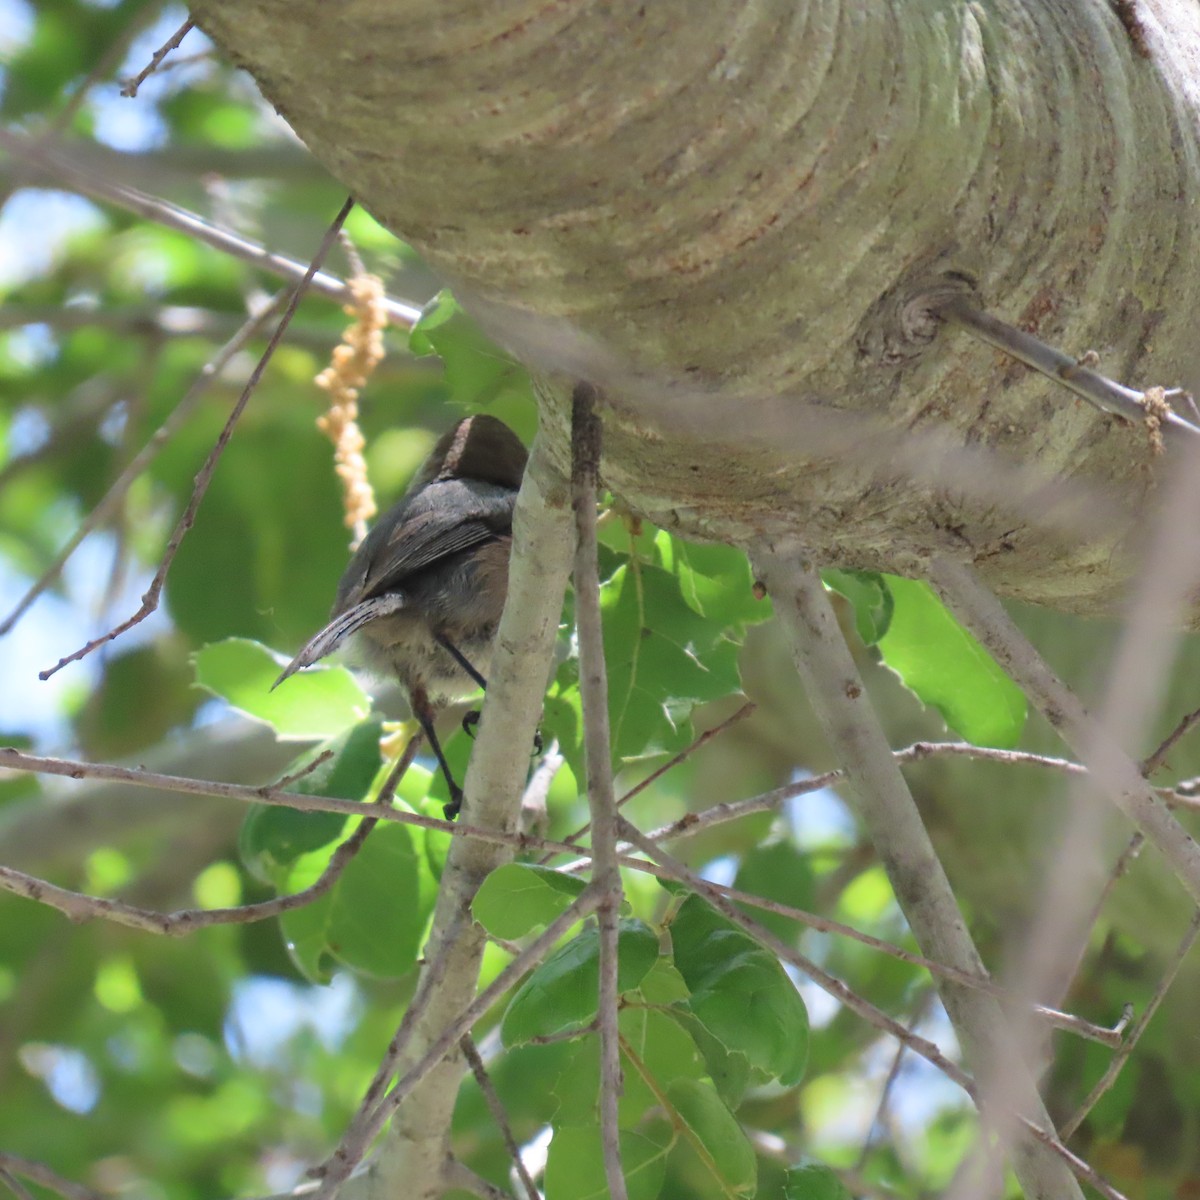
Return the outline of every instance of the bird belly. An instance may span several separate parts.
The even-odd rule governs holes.
[[[460,699],[477,690],[477,685],[446,650],[437,642],[427,619],[414,612],[402,610],[367,624],[356,636],[357,643],[363,649],[367,665],[383,673],[393,675],[408,691],[422,687],[435,702]],[[490,664],[494,628],[449,636],[450,640],[479,673],[485,675]]]

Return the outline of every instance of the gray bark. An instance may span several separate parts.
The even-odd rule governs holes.
[[[589,377],[609,390],[606,480],[654,520],[692,536],[744,542],[759,534],[799,534],[820,561],[914,573],[935,552],[973,561],[998,591],[1088,614],[1108,607],[1132,567],[1141,507],[1160,464],[1142,431],[1091,410],[958,332],[932,330],[914,301],[931,287],[969,279],[989,309],[1074,352],[1095,349],[1106,372],[1137,387],[1184,382],[1191,376],[1196,275],[1197,82],[1200,8],[1161,0],[1139,0],[1141,49],[1107,5],[1093,0],[854,0],[544,4],[544,0],[393,0],[330,5],[311,0],[196,0],[196,20],[257,82],[315,154],[379,219],[417,247],[499,341],[552,378]],[[564,422],[560,388],[547,387],[543,419]],[[1035,490],[1064,478],[1084,489]]]

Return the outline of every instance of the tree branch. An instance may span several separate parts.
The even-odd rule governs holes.
[[[796,547],[759,546],[753,554],[757,575],[766,585],[791,642],[795,661],[825,736],[845,769],[850,799],[879,854],[901,907],[924,954],[974,975],[986,974],[958,908],[951,888],[865,692],[865,688],[839,630],[820,577]],[[938,986],[945,1008],[976,1074],[993,1068],[1001,1051],[997,1038],[1007,1022],[991,997],[943,981]],[[1013,1147],[1013,1167],[1029,1195],[1080,1198],[1079,1187],[1061,1160],[1027,1138]],[[1026,1076],[1014,1101],[1025,1128],[1054,1128],[1031,1078]]]
[[[225,367],[282,307],[288,295],[281,292],[245,321],[224,346],[202,367],[195,380],[167,418],[142,449],[132,458],[53,560],[0,624],[0,638],[8,633],[38,597],[58,578],[65,564],[86,536],[117,510],[132,484],[192,414]]]
[[[605,1175],[611,1200],[628,1200],[621,1159],[618,1105],[622,1089],[618,1021],[618,959],[619,915],[624,896],[618,863],[616,830],[617,810],[612,775],[607,676],[604,652],[596,530],[596,510],[602,435],[595,387],[579,382],[572,395],[572,496],[576,534],[574,574],[575,612],[579,646],[580,680],[588,798],[592,837],[592,881],[603,898],[597,910],[599,933],[600,1126]]]
[[[1153,389],[1149,392],[1140,392],[1115,382],[1091,369],[1086,363],[1054,348],[1033,335],[983,311],[964,296],[958,295],[940,303],[933,309],[938,317],[963,329],[1065,387],[1101,411],[1139,422],[1160,421],[1170,432],[1195,437],[1200,436],[1200,428],[1176,414],[1162,403],[1163,399],[1177,394],[1178,390]]]
[[[744,914],[723,895],[723,890],[703,879],[663,851],[623,818],[618,817],[621,835],[706,899],[728,919],[784,961],[790,963],[850,1010],[872,1025],[896,1038],[964,1089],[974,1101],[979,1097],[976,1085],[963,1069],[952,1062],[932,1043],[909,1030],[758,923]],[[1089,1165],[1068,1149],[1054,1132],[1052,1125],[1042,1127],[1026,1116],[1018,1114],[1016,1119],[1029,1137],[1056,1157],[1077,1178],[1092,1185],[1108,1200],[1126,1199]],[[1078,1193],[1073,1181],[1068,1180],[1069,1192]],[[1037,1193],[1046,1196],[1060,1193]]]
[[[67,154],[11,130],[0,130],[0,147],[41,175],[66,185],[82,194],[111,203],[157,224],[179,231],[223,253],[296,284],[307,275],[305,264],[270,251],[255,242],[215,225],[194,213],[130,187],[112,182],[72,161]],[[347,282],[327,272],[318,271],[312,276],[309,286],[312,291],[345,306],[354,302]],[[421,307],[400,299],[388,297],[384,302],[390,321],[410,329],[420,317]]]
[[[314,1200],[331,1200],[365,1153],[371,1142],[397,1110],[412,1096],[419,1086],[454,1050],[459,1041],[496,1001],[506,993],[526,971],[539,962],[571,926],[593,913],[601,901],[602,896],[589,885],[569,907],[532,941],[481,991],[466,1006],[460,1005],[452,1015],[441,1013],[442,1031],[405,1072],[390,1091],[348,1131],[322,1169],[322,1181]],[[379,1172],[381,1164],[377,1159],[371,1169],[372,1176]],[[411,1190],[401,1194],[414,1197],[425,1193]]]
[[[470,915],[470,903],[483,878],[513,855],[509,846],[523,843],[517,827],[528,767],[527,748],[533,744],[552,658],[572,552],[569,487],[556,466],[562,448],[549,445],[543,428],[535,441],[514,513],[514,539],[507,600],[496,640],[484,707],[466,777],[463,818],[496,841],[456,835],[447,856],[425,957],[443,972],[404,1043],[396,1048],[393,1074],[406,1075],[461,1022],[455,1016],[475,989],[485,940]],[[368,1192],[373,1200],[389,1200],[399,1194],[418,1200],[437,1194],[454,1104],[462,1076],[462,1059],[456,1053],[438,1057],[428,1076],[399,1109],[369,1175]],[[448,1045],[451,1052],[468,1024]]]
[[[471,1036],[465,1034],[460,1043],[460,1048],[492,1115],[513,1165],[513,1169],[525,1192],[527,1200],[541,1200],[540,1194],[525,1164],[511,1127],[507,1113],[487,1070],[486,1066]]]
[[[1130,1029],[1124,1043],[1114,1056],[1101,1078],[1091,1090],[1079,1107],[1063,1125],[1061,1135],[1065,1141],[1071,1138],[1102,1096],[1112,1087],[1177,976],[1184,960],[1200,933],[1200,909],[1197,909],[1177,949],[1145,1009]]]
[[[76,923],[102,918],[123,926],[173,937],[187,936],[199,929],[224,924],[246,924],[275,917],[304,906],[331,890],[349,863],[357,854],[380,818],[376,815],[364,817],[352,834],[336,848],[322,873],[312,884],[298,892],[253,904],[224,908],[183,910],[171,913],[162,913],[105,897],[97,897],[71,891],[0,864],[0,889],[54,907]],[[410,739],[372,804],[381,809],[388,810],[399,783],[419,748],[422,734],[418,733]]]
[[[968,565],[939,557],[929,565],[929,580],[955,614],[1017,683],[1093,775],[1098,785],[1161,853],[1194,901],[1200,903],[1200,847],[1170,812],[1164,801],[1144,779],[1138,766],[1115,741],[1098,736],[1097,727],[1075,694],[1060,680]]]
[[[38,673],[43,682],[71,662],[79,660],[134,627],[156,610],[167,574],[185,535],[192,526],[219,460],[232,435],[235,426],[281,340],[307,286],[318,269],[354,204],[351,196],[345,202],[326,232],[304,276],[295,286],[275,329],[209,454],[196,477],[191,497],[172,533],[159,566],[136,612],[124,622],[65,657],[52,667]]]

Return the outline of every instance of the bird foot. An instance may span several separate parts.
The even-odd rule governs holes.
[[[463,799],[463,791],[456,785],[450,784],[450,801],[443,807],[444,818],[448,821],[454,821],[461,810]]]
[[[461,726],[464,733],[473,739],[482,713],[478,710],[470,710],[462,718]],[[533,755],[541,755],[544,750],[544,742],[539,728],[535,732],[533,742]]]

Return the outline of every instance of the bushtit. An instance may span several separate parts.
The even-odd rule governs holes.
[[[451,798],[445,813],[450,820],[458,813],[463,796],[446,762],[434,728],[435,706],[485,685],[494,636],[506,597],[514,504],[527,459],[525,447],[508,427],[493,416],[478,415],[462,419],[440,439],[401,499],[380,518],[354,554],[338,586],[330,622],[304,646],[274,684],[326,656],[356,632],[369,664],[392,673],[407,691],[413,713],[425,733],[446,778]]]

